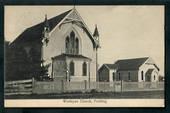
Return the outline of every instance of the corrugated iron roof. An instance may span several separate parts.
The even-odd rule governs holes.
[[[139,68],[149,57],[143,57],[145,58],[141,58],[127,59],[119,60],[114,63],[118,66],[118,71],[122,71],[133,70],[138,70]]]

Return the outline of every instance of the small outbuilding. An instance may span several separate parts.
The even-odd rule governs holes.
[[[159,80],[159,68],[155,62],[154,62],[152,58],[148,57],[144,57],[144,58],[124,59],[118,60],[113,64],[103,64],[98,71],[99,75],[99,81],[102,82],[110,82],[124,80],[122,81],[137,82],[155,82]]]

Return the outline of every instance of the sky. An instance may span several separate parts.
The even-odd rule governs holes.
[[[92,33],[94,32],[95,25],[97,25],[100,37],[99,36],[101,48],[98,51],[98,60],[100,67],[104,63],[109,63],[113,64],[116,60],[121,59],[135,58],[144,57],[151,57],[156,63],[160,69],[160,74],[164,76],[164,6],[122,6],[117,5],[101,6],[93,6],[75,6],[76,9],[80,14],[86,24]],[[27,28],[44,21],[45,15],[46,13],[49,19],[50,18],[58,15],[64,12],[73,8],[73,6],[5,6],[5,40],[12,42],[18,36]]]

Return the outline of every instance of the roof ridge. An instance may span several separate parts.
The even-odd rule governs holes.
[[[72,9],[69,10],[64,12],[59,14],[59,15],[51,17],[52,18],[47,19],[47,21],[51,20],[63,14],[71,11]],[[40,22],[34,25],[27,28],[26,27],[26,31],[28,29],[36,26],[44,23],[44,21]],[[65,14],[65,16],[66,16],[66,15]]]
[[[150,58],[148,57],[137,57],[135,58],[127,58],[118,60],[116,61],[125,60],[134,60],[139,59]]]
[[[111,65],[113,64],[103,63],[106,65]]]

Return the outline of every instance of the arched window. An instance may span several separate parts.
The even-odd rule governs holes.
[[[112,76],[113,82],[115,79],[115,73],[113,71]]]
[[[73,31],[70,33],[70,37],[75,37],[75,33]]]
[[[65,45],[66,53],[73,54],[78,54],[79,52],[79,41],[77,37],[76,37],[74,32],[73,31],[69,34],[71,35],[69,37],[68,35],[65,41]]]
[[[150,81],[150,77],[151,76],[147,75],[147,81]]]
[[[128,72],[128,80],[130,80],[130,72]]]
[[[70,37],[71,49],[71,53],[74,54],[75,52],[75,33],[73,31],[70,33]]]
[[[71,46],[74,47],[75,35],[76,34],[72,31],[70,34]]]
[[[73,76],[74,74],[74,62],[72,60],[70,63],[70,75]]]
[[[141,71],[141,80],[143,80],[143,71]]]
[[[71,45],[74,50],[75,47],[75,37],[71,37]]]
[[[118,79],[119,80],[121,80],[121,77],[119,72]]]
[[[65,45],[66,53],[69,53],[69,38],[68,35],[65,41]]]
[[[76,54],[80,53],[79,52],[79,41],[77,37],[76,40],[76,44],[75,42],[76,50]]]
[[[86,76],[87,74],[87,65],[85,61],[83,64],[83,76]]]

